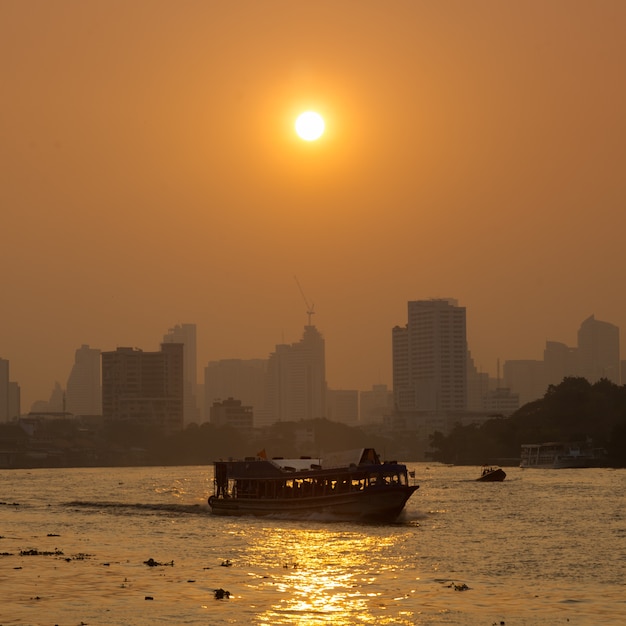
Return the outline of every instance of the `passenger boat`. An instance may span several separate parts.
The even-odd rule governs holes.
[[[589,443],[577,443],[550,442],[538,444],[522,444],[521,453],[520,468],[562,469],[573,468],[588,468],[601,466],[606,457],[606,451],[601,448],[595,448]]]
[[[475,480],[483,482],[499,482],[503,481],[506,477],[506,473],[501,468],[485,465],[482,468],[480,476]]]
[[[394,521],[399,516],[408,500],[419,486],[409,484],[407,467],[394,461],[382,462],[372,447],[328,455],[323,458],[267,459],[263,453],[243,460],[214,461],[214,494],[207,500],[214,515],[266,515],[305,516],[313,514],[327,515],[335,519],[344,519],[370,521]]]

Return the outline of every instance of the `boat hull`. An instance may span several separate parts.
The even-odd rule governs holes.
[[[479,478],[475,479],[480,482],[499,482],[503,481],[506,477],[506,473],[500,468],[482,474]]]
[[[351,520],[388,522],[396,520],[402,511],[406,503],[418,486],[397,485],[380,488],[372,488],[357,492],[299,498],[269,499],[247,498],[222,498],[212,497],[208,500],[213,514],[228,516],[243,516],[241,515],[304,517],[313,515],[328,516],[338,519]]]

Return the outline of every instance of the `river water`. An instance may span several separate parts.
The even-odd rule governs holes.
[[[438,624],[527,626],[544,625],[622,625],[626,623],[626,470],[545,470],[509,468],[503,483],[476,483],[479,468],[410,463],[419,486],[398,523],[370,525],[315,519],[298,520],[213,517],[205,501],[212,492],[212,467],[0,470],[0,624],[59,625],[223,624],[274,625]],[[214,594],[219,588],[230,593],[218,600]]]

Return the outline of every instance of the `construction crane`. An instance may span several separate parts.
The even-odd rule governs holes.
[[[308,326],[311,326],[311,316],[315,313],[314,308],[314,303],[310,304],[306,297],[298,280],[297,276],[293,276],[298,286],[300,292],[307,308],[308,322]]]

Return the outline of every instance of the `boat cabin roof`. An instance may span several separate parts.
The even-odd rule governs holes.
[[[381,465],[381,461],[373,448],[362,448],[348,451],[331,453],[322,458],[299,458],[291,459],[277,458],[269,459],[262,456],[252,457],[241,460],[221,460],[215,462],[215,466],[226,466],[229,476],[264,478],[268,478],[285,475],[285,473],[316,472],[327,474],[342,468],[352,468],[375,465]]]

